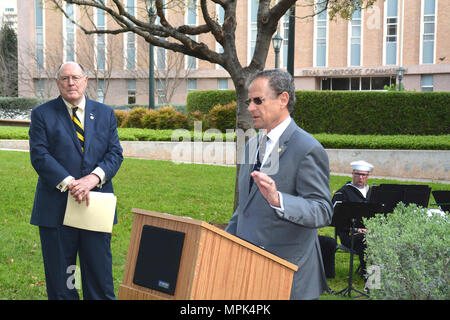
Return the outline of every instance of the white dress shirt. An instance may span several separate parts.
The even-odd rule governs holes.
[[[268,138],[266,144],[266,149],[263,160],[261,166],[262,167],[267,160],[275,145],[277,145],[280,137],[284,132],[289,125],[292,120],[293,119],[289,116],[278,125],[270,131],[267,135]],[[280,213],[284,213],[284,209],[283,198],[281,192],[277,191],[279,195],[280,205],[280,207],[278,207],[270,206],[274,209],[280,212]]]

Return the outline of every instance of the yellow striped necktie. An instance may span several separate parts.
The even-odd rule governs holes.
[[[76,106],[72,108],[72,119],[76,132],[79,142],[80,140],[81,148],[82,152],[84,152],[84,132],[83,127],[76,113],[76,111],[79,109]]]

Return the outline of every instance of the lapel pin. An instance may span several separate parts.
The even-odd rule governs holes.
[[[93,113],[90,113],[90,119],[93,120],[94,120],[94,116]]]

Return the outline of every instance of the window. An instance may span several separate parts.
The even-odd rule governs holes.
[[[166,68],[166,49],[161,47],[153,47],[156,52],[156,66],[157,70],[165,70]]]
[[[327,20],[328,16],[327,11],[323,9],[324,2],[319,2],[316,9],[318,13],[315,17],[315,40],[314,45],[315,57],[314,55],[315,61],[315,67],[325,67],[327,64]]]
[[[397,38],[398,26],[398,0],[387,0],[386,5],[386,12],[385,35],[385,65],[397,65],[397,44],[398,36]]]
[[[217,4],[216,7],[216,12],[218,23],[218,24],[223,25],[225,12],[222,6],[221,6]],[[223,53],[224,51],[223,47],[218,43],[216,41],[216,51],[219,53]],[[224,68],[220,65],[216,64],[216,68],[218,69],[222,69]]]
[[[127,80],[127,103],[130,104],[135,104],[136,102],[136,80],[132,79],[133,80]]]
[[[194,0],[188,0],[187,4],[186,21],[187,25],[197,26],[197,8],[196,1]],[[196,58],[191,56],[187,56],[186,59],[186,69],[197,69],[197,60]],[[193,41],[197,41],[197,35],[191,35],[189,36]]]
[[[250,14],[249,25],[249,35],[248,35],[250,42],[249,40],[248,57],[248,61],[251,61],[253,57],[255,49],[257,33],[257,14],[259,6],[259,1],[257,0],[250,0],[249,3],[250,8],[249,9]]]
[[[220,78],[222,79],[218,79],[218,89],[221,90],[227,90],[228,88],[228,79],[226,78]]]
[[[422,59],[421,63],[426,64],[434,64],[434,56],[435,34],[435,20],[436,0],[423,0],[422,17],[422,24],[421,28],[422,32],[421,38],[422,42],[421,44],[422,48]]]
[[[39,71],[44,69],[44,27],[43,0],[35,0],[35,40],[36,62],[36,70]]]
[[[433,75],[422,75],[421,78],[421,91],[425,92],[426,91],[433,91],[433,87],[434,79]]]
[[[132,32],[127,32],[129,33],[125,33],[125,39],[126,57],[126,61],[125,65],[127,70],[135,70],[136,66],[136,35]],[[126,0],[126,10],[130,15],[135,16],[135,0]]]
[[[161,47],[153,47],[156,52],[156,69],[159,70],[164,70],[167,68],[166,63],[166,49]],[[158,15],[156,18],[156,22],[154,22],[158,25],[160,25],[160,18]],[[163,0],[164,12],[165,15],[166,13],[166,8],[165,10],[166,0]]]
[[[281,31],[283,40],[281,50],[281,64],[280,64],[282,68],[287,68],[288,54],[289,31],[289,22],[290,10],[288,10],[281,20]]]
[[[105,80],[103,79],[99,79],[97,83],[97,101],[101,103],[105,102],[104,101],[104,96],[105,84]]]
[[[350,38],[350,56],[349,58],[350,62],[350,66],[361,66],[361,40],[362,36],[361,32],[362,32],[361,28],[362,22],[361,24],[362,17],[360,8],[354,12],[352,16],[352,20],[349,22],[350,26],[350,30],[349,34]]]
[[[158,99],[158,104],[163,104],[167,103],[166,90],[167,92],[166,83],[166,79],[157,79],[156,83],[156,87]]]
[[[38,99],[44,99],[45,97],[45,83],[43,79],[35,79],[34,82],[35,90],[35,94]]]
[[[355,91],[378,90],[384,90],[385,86],[390,86],[396,82],[396,77],[353,77],[351,78],[323,78],[321,81],[321,90],[350,90]]]
[[[64,49],[65,61],[75,61],[75,25],[70,21],[75,19],[75,6],[72,4],[65,4],[65,10],[69,18],[63,15],[65,32],[64,43]]]
[[[197,79],[187,79],[187,88],[188,94],[190,91],[197,90]]]
[[[106,34],[97,34],[96,39],[97,43],[96,44],[96,55],[97,69],[100,70],[105,70],[106,68]],[[103,10],[97,9],[96,20],[97,29],[101,30],[105,30],[106,28],[106,18],[105,13]]]

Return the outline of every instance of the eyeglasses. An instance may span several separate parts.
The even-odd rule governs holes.
[[[370,174],[367,173],[353,172],[353,175],[358,176],[366,177]]]
[[[257,105],[261,105],[262,103],[265,99],[264,97],[253,97],[255,98],[251,98],[247,100],[246,99],[246,104],[249,105],[253,100],[253,103]]]
[[[81,81],[81,80],[85,78],[84,76],[71,76],[73,77],[67,76],[63,76],[65,77],[60,77],[59,79],[60,81],[67,82],[67,83],[71,80],[75,83],[77,83]]]

